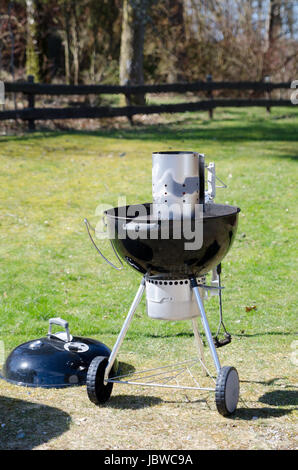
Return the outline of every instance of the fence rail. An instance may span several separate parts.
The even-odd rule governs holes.
[[[125,116],[131,120],[134,115],[141,114],[180,113],[188,111],[196,111],[203,110],[208,111],[211,118],[215,108],[224,107],[249,107],[253,106],[264,107],[269,111],[272,106],[293,106],[292,101],[285,99],[271,99],[271,91],[278,89],[291,89],[291,82],[273,83],[269,81],[261,82],[213,82],[212,77],[208,76],[206,81],[188,83],[124,86],[112,85],[78,85],[42,84],[33,82],[33,77],[29,76],[27,82],[5,82],[5,92],[16,93],[22,93],[27,96],[28,107],[23,109],[6,110],[0,111],[0,120],[19,119],[28,121],[29,129],[35,129],[35,120],[71,119],[114,117]],[[51,108],[41,108],[35,107],[35,95],[60,95],[67,96],[71,95],[110,94],[124,94],[129,102],[130,95],[153,93],[179,93],[183,94],[188,92],[206,92],[209,99],[175,104],[165,104],[155,105],[114,107],[106,106],[86,106]],[[265,94],[268,98],[234,99],[214,99],[213,92],[219,90],[236,90],[240,91],[251,90],[259,94]]]
[[[134,85],[129,86],[113,85],[75,85],[53,84],[46,84],[22,82],[5,83],[5,91],[10,92],[39,95],[76,95],[99,94],[123,94],[127,95],[132,94],[161,93],[181,93],[201,91],[230,90],[251,90],[265,92],[270,92],[275,89],[290,89],[292,83],[288,82],[275,83],[267,82],[215,82],[211,81],[201,81],[189,83],[160,84],[152,85]]]

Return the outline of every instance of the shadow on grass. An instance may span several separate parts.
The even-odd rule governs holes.
[[[147,332],[144,327],[144,329],[140,331],[139,329],[131,331],[127,334],[126,340],[131,341],[138,339],[142,337],[144,338],[159,339],[166,338],[193,337],[193,332],[190,331],[176,332],[153,333]],[[105,328],[107,329],[102,328],[101,333],[104,334],[109,335],[113,335],[115,334],[115,330],[111,330],[110,328]],[[202,336],[204,336],[204,333],[201,333]],[[119,330],[120,332],[120,328],[119,326]]]
[[[235,119],[231,110],[227,110],[224,116],[210,121],[202,121],[197,116],[193,119],[189,117],[182,121],[178,121],[168,124],[155,124],[137,125],[120,129],[111,128],[105,129],[100,129],[95,131],[68,129],[56,131],[50,130],[43,128],[39,131],[5,137],[0,138],[2,142],[15,140],[19,141],[43,138],[49,138],[62,137],[72,135],[103,138],[115,138],[121,140],[132,140],[155,141],[161,144],[165,141],[172,140],[180,143],[195,140],[229,142],[286,141],[298,141],[297,122],[282,122],[282,116],[277,116],[270,118],[263,118],[259,116],[240,117],[236,114]],[[284,158],[297,158],[297,154],[285,154],[280,156]],[[294,113],[284,117],[294,118],[298,115]],[[219,125],[215,125],[218,121]]]
[[[107,404],[103,405],[110,408],[123,409],[137,410],[138,409],[149,408],[156,405],[160,404],[163,400],[161,398],[150,396],[128,395],[120,395],[118,396],[116,395],[111,397]]]
[[[190,338],[194,336],[192,331],[169,332],[157,333],[150,333],[144,329],[142,330],[136,329],[129,332],[126,339],[131,341],[136,339],[145,338],[157,339],[170,338]],[[231,331],[232,339],[235,338],[249,338],[263,336],[293,336],[293,332],[269,332],[271,331],[249,334],[236,334]],[[100,333],[105,334],[114,335],[116,330],[106,329],[102,329]],[[205,340],[206,335],[202,330],[199,335]],[[206,344],[207,347],[207,341]]]
[[[8,397],[0,396],[0,450],[30,450],[39,445],[43,444],[60,435],[69,429],[70,417],[67,413],[57,408]]]
[[[298,391],[296,390],[274,390],[274,391],[266,393],[259,398],[259,402],[267,404],[277,406],[298,406]]]
[[[267,392],[258,399],[259,402],[276,407],[276,408],[271,407],[255,408],[243,407],[245,408],[238,408],[235,413],[231,417],[231,419],[253,420],[259,418],[277,418],[285,415],[290,414],[297,409],[298,401],[298,392],[295,390],[282,390],[278,389],[271,392]],[[269,383],[263,382],[259,382],[269,386]],[[280,408],[286,406],[290,407],[292,408]],[[271,384],[274,381],[270,381]]]
[[[249,421],[257,419],[263,419],[276,418],[292,413],[293,410],[289,409],[279,409],[266,407],[260,408],[249,408],[243,407],[245,408],[240,408],[236,409],[235,413],[227,418],[233,420],[245,420]]]
[[[103,405],[110,408],[134,410],[153,407],[165,402],[162,398],[150,396],[128,395],[116,395],[111,397],[107,404]],[[293,408],[289,409],[266,407],[259,408],[247,407],[238,407],[234,414],[229,417],[229,419],[253,420],[261,418],[277,418],[291,413],[295,410]],[[281,400],[279,391],[266,394],[258,400],[270,405],[273,404],[280,406],[293,405],[293,397],[291,392],[284,392]],[[203,399],[196,400],[196,403],[207,403],[207,401],[204,397]],[[172,401],[165,400],[168,403],[178,403],[176,400]],[[266,395],[270,395],[269,399],[267,402],[268,396]]]
[[[264,385],[269,386],[279,381],[284,381],[285,379],[285,377],[275,377],[275,378],[267,380],[268,381],[264,381],[246,380],[241,380],[241,382],[246,383],[255,383]],[[298,387],[296,387],[294,386],[294,388],[298,388]],[[293,387],[293,386],[292,384],[291,387]]]
[[[119,362],[119,368],[118,366],[117,376],[123,375],[132,374],[135,372],[135,367],[132,365],[127,363],[121,362]]]
[[[240,334],[232,333],[231,333],[233,337],[242,338],[249,338],[263,336],[293,336],[296,334],[295,333],[288,331],[290,332],[282,331],[279,332],[275,331],[264,331],[266,332],[252,333],[253,334],[245,333]]]

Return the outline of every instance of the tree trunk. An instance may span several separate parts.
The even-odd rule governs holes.
[[[281,38],[282,30],[281,7],[282,0],[270,0],[267,22],[264,56],[263,62],[262,79],[266,76],[270,76],[276,67],[276,62],[278,62],[278,49],[277,45]]]
[[[293,40],[295,33],[295,20],[294,7],[294,3],[288,2],[286,2],[285,5],[285,11],[288,28],[291,40],[292,38]]]
[[[120,85],[135,85],[144,83],[143,66],[143,57],[144,39],[148,2],[148,0],[124,0],[123,7],[122,32],[121,39],[120,64]],[[145,104],[145,99],[144,95],[130,95],[127,99],[128,104],[133,104],[140,105]]]
[[[71,83],[70,76],[70,70],[71,66],[70,61],[70,16],[69,5],[67,0],[64,0],[63,5],[64,27],[64,51],[65,73],[65,78],[66,84],[70,84]]]
[[[166,46],[171,53],[171,57],[169,61],[168,78],[168,83],[173,83],[178,82],[184,79],[185,63],[185,50],[184,50],[186,39],[184,19],[184,4],[183,0],[169,0],[168,4],[169,10],[169,42]]]
[[[78,85],[79,81],[79,62],[80,48],[79,33],[78,16],[76,8],[76,4],[75,0],[72,0],[72,9],[73,17],[72,28],[73,50],[73,54],[74,76],[74,85]]]
[[[34,76],[34,79],[37,83],[39,80],[39,64],[37,42],[36,31],[37,27],[36,20],[36,7],[35,0],[26,0],[27,24],[27,32],[26,55],[26,74]]]

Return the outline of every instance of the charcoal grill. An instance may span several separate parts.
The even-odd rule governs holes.
[[[204,155],[196,152],[153,152],[152,157],[152,189],[153,201],[149,203],[111,208],[105,211],[107,229],[112,247],[122,266],[117,267],[104,256],[91,235],[92,228],[87,219],[85,221],[90,238],[101,256],[112,266],[117,269],[122,269],[124,262],[142,275],[141,282],[118,337],[109,357],[96,357],[90,364],[87,375],[87,390],[90,400],[99,406],[109,399],[114,384],[124,384],[192,390],[203,390],[215,393],[215,402],[219,413],[225,416],[232,414],[236,409],[239,397],[239,377],[236,369],[231,366],[221,366],[216,348],[229,344],[232,336],[227,332],[223,321],[222,305],[221,262],[229,251],[235,237],[240,209],[234,206],[214,203],[217,185],[214,162],[206,165]],[[146,292],[147,313],[150,318],[171,321],[190,320],[198,353],[196,357],[180,363],[124,375],[115,375],[114,365],[118,353],[144,292]],[[205,310],[204,301],[207,296],[218,295],[220,320],[216,336],[212,336]],[[211,373],[205,359],[204,346],[196,320],[200,317],[216,373]],[[202,377],[196,376],[198,366],[203,372]],[[211,275],[211,283],[207,284],[206,275]],[[211,383],[205,384],[206,376]]]

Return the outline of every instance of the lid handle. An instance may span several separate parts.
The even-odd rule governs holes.
[[[65,342],[70,342],[71,340],[70,332],[69,330],[69,326],[68,322],[64,320],[59,317],[55,317],[57,318],[53,318],[49,319],[49,325],[48,336],[57,336],[54,334],[52,334],[52,326],[53,324],[61,326],[65,329],[66,333],[67,341]]]

